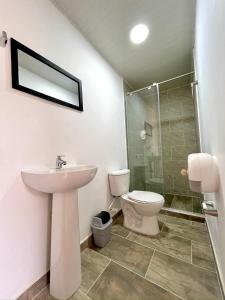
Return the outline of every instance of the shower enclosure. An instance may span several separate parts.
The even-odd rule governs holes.
[[[187,167],[187,160],[188,154],[192,153],[199,152],[198,125],[195,106],[195,100],[191,85],[193,78],[192,73],[187,75],[152,85],[147,88],[132,92],[126,92],[125,100],[126,108],[127,141],[128,149],[128,163],[131,173],[131,177],[130,190],[142,190],[155,192],[163,194],[165,198],[164,210],[179,211],[197,214],[201,213],[201,195],[190,190],[187,176],[183,176]]]

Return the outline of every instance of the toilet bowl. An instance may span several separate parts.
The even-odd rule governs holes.
[[[119,196],[124,217],[124,226],[136,232],[141,233],[147,235],[157,235],[159,232],[158,218],[158,214],[164,203],[164,197],[161,195],[156,193],[145,191],[137,191],[129,192],[129,185],[130,171],[127,169],[125,169],[109,173],[109,177],[110,189],[113,196]]]
[[[157,216],[164,203],[164,198],[159,194],[151,192],[143,191],[133,191],[133,192],[123,195],[122,194],[121,205],[124,215],[124,226],[132,230],[143,234],[150,235],[155,235],[159,233],[159,229],[158,220]]]

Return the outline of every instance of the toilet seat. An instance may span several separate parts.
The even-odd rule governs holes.
[[[127,194],[128,199],[129,199],[135,202],[145,204],[155,203],[159,203],[164,201],[164,197],[161,195],[153,192],[143,191],[134,190],[134,191]]]

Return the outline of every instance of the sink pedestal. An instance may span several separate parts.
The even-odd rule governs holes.
[[[67,299],[73,295],[79,287],[81,280],[81,270],[80,247],[79,219],[78,214],[78,203],[77,190],[73,190],[65,193],[53,193],[52,212],[52,220],[51,243],[51,255],[50,278],[50,294],[56,298],[62,300]]]
[[[29,169],[25,169],[21,171],[22,178],[25,184],[34,189],[41,192],[53,194],[52,209],[52,223],[51,246],[50,284],[50,294],[54,297],[61,300],[65,300],[71,297],[78,289],[81,282],[81,269],[80,246],[79,218],[78,215],[78,202],[77,189],[78,189],[88,184],[94,178],[98,167],[90,165],[72,165],[61,169],[47,168]]]

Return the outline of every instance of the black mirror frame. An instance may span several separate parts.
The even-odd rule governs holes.
[[[82,84],[81,80],[80,80],[71,74],[56,65],[50,61],[29,48],[15,40],[16,39],[10,38],[11,44],[11,68],[12,84],[12,88],[28,93],[33,95],[56,103],[65,106],[72,108],[76,110],[83,111],[82,85]],[[36,91],[29,88],[23,86],[19,84],[18,59],[18,49],[33,57],[38,60],[59,72],[74,81],[78,84],[78,91],[79,105],[74,105],[61,100],[42,93]]]

